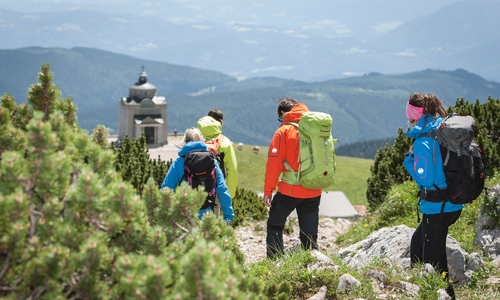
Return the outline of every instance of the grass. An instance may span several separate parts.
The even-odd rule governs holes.
[[[341,156],[337,156],[336,182],[327,190],[332,191],[343,191],[352,204],[357,205],[368,205],[366,198],[367,180],[370,175],[370,168],[373,163],[373,160],[348,157]],[[241,150],[235,149],[238,165],[238,187],[247,189],[258,192],[263,192],[264,186],[265,168],[267,160],[268,147],[260,146],[259,152],[252,150],[254,146],[248,145],[244,145]]]

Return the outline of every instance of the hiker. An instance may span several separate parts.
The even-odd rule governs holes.
[[[207,152],[207,145],[203,142],[204,138],[199,129],[193,127],[186,130],[184,137],[185,146],[181,149],[178,152],[179,157],[173,162],[168,171],[162,184],[161,188],[167,187],[174,190],[180,183],[180,182],[185,180],[185,157],[190,153],[194,151]],[[231,198],[227,187],[224,180],[222,172],[215,159],[214,160],[216,171],[215,191],[220,200],[220,203],[223,209],[223,216],[226,223],[230,224],[234,219],[234,215]],[[207,212],[212,212],[211,205],[206,208],[199,210],[199,219]]]
[[[223,111],[216,109],[212,109],[208,114],[208,115],[198,120],[197,126],[205,137],[205,143],[207,143],[210,151],[211,146],[216,156],[220,167],[223,173],[231,198],[234,199],[236,192],[238,177],[237,162],[235,153],[231,141],[227,137],[222,134],[223,116]],[[220,213],[220,206],[218,196],[216,199],[216,204],[214,214],[219,215]]]
[[[412,93],[406,107],[406,113],[412,128],[404,135],[416,139],[406,154],[404,166],[415,181],[421,191],[432,193],[433,197],[441,197],[443,201],[426,201],[419,197],[418,206],[423,215],[422,221],[418,226],[411,239],[411,265],[413,266],[417,263],[429,263],[446,274],[445,279],[449,279],[446,249],[446,240],[449,227],[457,221],[464,206],[463,204],[454,204],[445,200],[443,196],[435,189],[434,184],[441,190],[445,190],[447,186],[439,144],[437,140],[428,136],[419,136],[424,133],[428,133],[437,128],[447,115],[440,99],[432,94],[425,95],[417,93]],[[450,283],[446,291],[455,300],[453,287]]]
[[[318,249],[317,241],[319,214],[319,207],[322,189],[306,189],[299,184],[289,184],[279,179],[280,174],[286,171],[285,165],[286,161],[294,171],[298,170],[299,141],[297,127],[286,122],[298,122],[302,114],[309,111],[305,104],[298,103],[295,99],[289,98],[277,99],[278,104],[277,109],[278,120],[281,124],[279,128],[275,133],[270,144],[266,166],[265,181],[263,201],[265,206],[270,208],[267,224],[267,235],[266,242],[268,258],[274,258],[283,253],[283,231],[286,220],[292,211],[296,208],[300,230],[300,239],[304,249]],[[273,192],[278,185],[278,192],[272,197]]]

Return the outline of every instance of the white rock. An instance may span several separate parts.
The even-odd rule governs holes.
[[[398,281],[397,284],[398,287],[406,294],[413,297],[419,296],[418,295],[420,288],[420,287],[414,284],[407,282],[402,281]]]
[[[358,270],[364,267],[376,258],[384,257],[382,261],[387,258],[394,263],[404,269],[410,269],[410,244],[414,229],[403,225],[387,228],[383,228],[371,234],[365,239],[339,251],[337,255],[342,259],[343,263],[352,268]],[[447,236],[447,248],[448,266],[450,277],[457,286],[466,283],[470,278],[472,271],[485,264],[478,254],[473,254],[469,255],[453,237]],[[469,266],[467,263],[467,255],[469,258]]]
[[[351,275],[349,274],[345,274],[339,277],[339,283],[336,291],[339,292],[348,293],[356,289],[361,288],[361,283],[355,278]]]
[[[386,275],[383,271],[377,270],[371,270],[370,272],[369,270],[365,276],[365,278],[370,279],[377,279],[381,282],[385,282],[387,276]]]
[[[322,286],[319,291],[318,293],[313,296],[307,299],[310,300],[321,300],[325,298],[327,290],[327,288],[326,286]]]
[[[438,295],[438,300],[451,300],[452,298],[446,293],[445,289],[440,289],[437,291]]]

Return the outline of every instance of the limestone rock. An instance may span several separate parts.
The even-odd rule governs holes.
[[[410,243],[414,230],[404,225],[401,225],[388,228],[383,228],[371,234],[365,239],[339,251],[338,256],[342,259],[343,263],[352,268],[358,270],[364,267],[374,259],[383,257],[387,258],[394,263],[404,269],[410,269]],[[447,236],[447,248],[448,266],[450,277],[456,285],[461,285],[468,281],[473,272],[485,264],[478,253],[469,255],[461,246],[460,243],[450,236]]]
[[[493,264],[495,266],[500,266],[500,257],[498,257],[492,261],[491,264]]]
[[[323,264],[334,264],[332,260],[332,259],[327,256],[316,250],[312,250],[311,253],[311,255],[317,259],[318,261],[319,262]]]
[[[413,297],[417,297],[419,292],[420,288],[419,286],[408,282],[402,281],[398,281],[397,284],[398,287],[406,294]]]
[[[424,266],[424,271],[429,274],[431,274],[435,273],[435,269],[434,268],[431,264],[427,263],[425,263]]]
[[[325,299],[327,290],[327,288],[326,286],[322,286],[319,291],[318,293],[313,296],[307,299],[310,300],[321,300]]]
[[[445,289],[440,289],[437,291],[438,295],[438,300],[450,300],[452,299],[447,293]]]
[[[500,284],[500,278],[493,276],[489,278],[488,278],[486,282],[486,284]]]
[[[410,228],[404,225],[387,228],[383,228],[371,234],[365,239],[339,251],[338,255],[347,266],[357,270],[361,268],[366,264],[370,262],[377,257],[387,257],[395,263],[406,268],[410,268],[410,243],[411,237],[415,229]]]
[[[369,270],[365,276],[368,279],[377,279],[381,282],[385,282],[386,278],[387,278],[386,274],[382,271],[378,270],[371,270],[370,272]]]
[[[339,283],[337,288],[337,292],[341,292],[348,293],[356,289],[361,288],[361,282],[360,282],[350,274],[345,274],[339,277]]]
[[[499,224],[493,224],[488,215],[484,213],[481,208],[479,214],[478,219],[476,223],[476,234],[474,244],[479,245],[483,248],[485,254],[494,259],[500,257],[500,229],[496,228]],[[500,205],[500,184],[493,188],[489,196],[492,197],[496,197],[498,205]],[[486,226],[494,229],[482,229]]]

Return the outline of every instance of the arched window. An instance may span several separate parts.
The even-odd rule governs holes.
[[[153,101],[149,99],[144,99],[141,103],[140,107],[143,108],[154,108],[155,106],[155,105]]]

